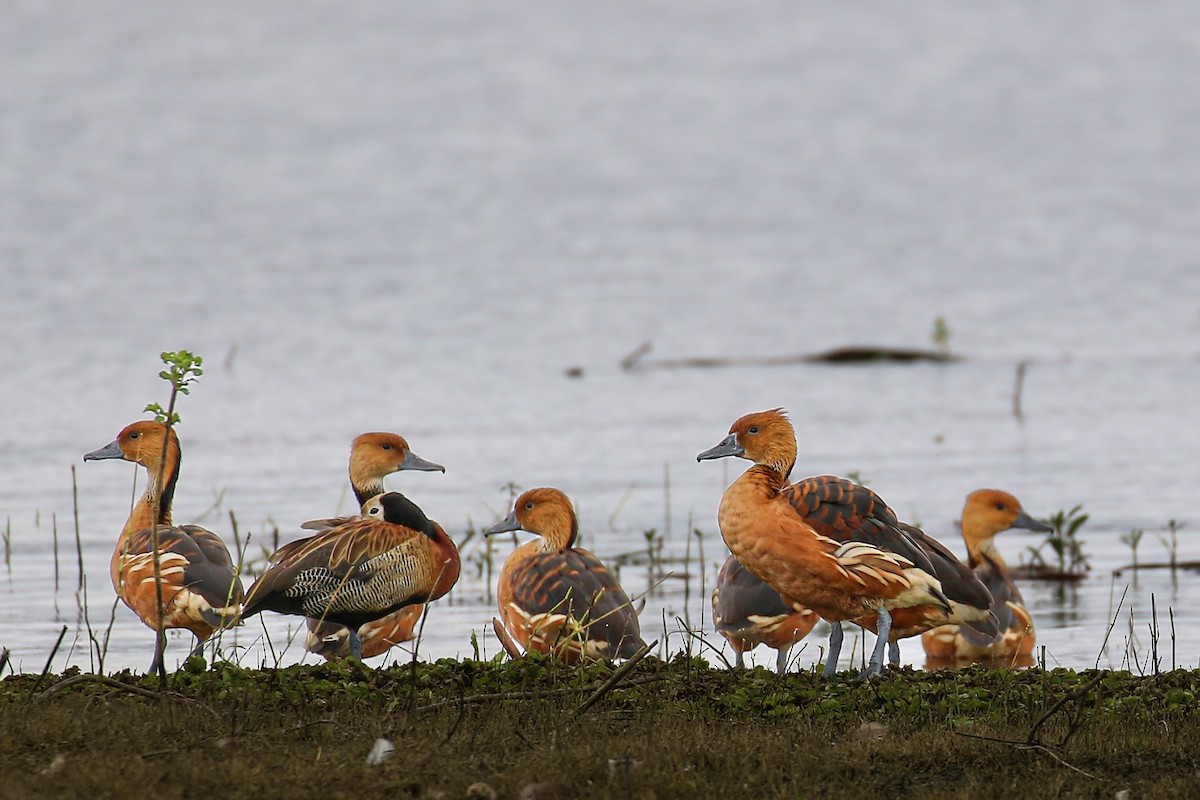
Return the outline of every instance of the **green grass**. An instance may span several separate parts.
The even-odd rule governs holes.
[[[1189,796],[1200,768],[1200,724],[1197,719],[1200,673],[1181,670],[1144,678],[1116,672],[1031,671],[896,672],[872,683],[825,682],[808,673],[780,676],[763,669],[738,672],[712,668],[698,659],[640,664],[588,710],[575,712],[612,671],[605,665],[576,669],[532,657],[518,662],[443,661],[377,671],[346,663],[253,671],[222,663],[208,671],[196,660],[170,678],[164,692],[152,678],[120,673],[103,684],[90,677],[48,694],[65,676],[18,675],[0,683],[0,797],[139,796],[151,790],[156,797],[252,796],[464,797],[469,785],[482,780],[510,798],[531,782],[552,782],[574,797],[971,797],[1110,797],[1123,788],[1138,796]],[[397,748],[382,765],[368,766],[365,756],[380,737],[392,740]]]

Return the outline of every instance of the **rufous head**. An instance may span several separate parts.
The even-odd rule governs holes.
[[[782,407],[770,410],[748,414],[740,418],[731,426],[728,436],[717,445],[697,455],[697,461],[733,456],[744,458],[757,464],[769,467],[785,475],[790,473],[796,459],[796,442],[794,429]]]
[[[367,483],[380,480],[387,475],[400,470],[433,471],[445,472],[444,466],[423,459],[412,452],[406,440],[397,434],[388,432],[369,432],[360,435],[353,440],[350,458],[350,470],[352,481],[359,483]]]
[[[562,491],[552,488],[534,488],[526,491],[516,499],[513,510],[505,519],[486,529],[484,535],[489,536],[504,532],[521,530],[540,535],[551,548],[560,550],[573,546],[578,534],[577,517],[569,499]]]
[[[107,445],[84,455],[83,460],[87,461],[111,459],[121,459],[133,462],[149,468],[157,467],[162,459],[164,451],[164,439],[170,435],[167,453],[168,463],[179,451],[178,439],[173,429],[169,429],[162,423],[151,420],[142,420],[130,424],[121,430],[116,439]]]
[[[962,525],[963,535],[969,545],[974,545],[1010,528],[1018,528],[1041,532],[1051,532],[1052,526],[1033,518],[1024,511],[1020,503],[1012,494],[997,489],[982,489],[973,492],[968,496],[963,510]]]

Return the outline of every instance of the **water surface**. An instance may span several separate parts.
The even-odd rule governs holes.
[[[77,468],[79,527],[92,627],[105,627],[113,598],[106,565],[131,500],[132,467],[79,462],[153,402],[167,401],[157,353],[185,347],[206,356],[207,373],[180,406],[185,457],[175,516],[230,534],[230,510],[260,548],[275,524],[290,539],[302,520],[348,510],[344,465],[351,437],[365,430],[395,430],[449,472],[390,478],[457,537],[507,510],[507,484],[559,486],[576,500],[587,545],[604,557],[641,548],[650,527],[666,537],[666,553],[683,554],[692,527],[705,532],[705,580],[667,579],[642,616],[653,636],[681,615],[703,629],[712,576],[723,557],[714,519],[721,492],[741,465],[693,462],[744,412],[786,405],[798,426],[801,474],[857,472],[902,515],[963,552],[954,524],[967,492],[988,485],[1013,491],[1036,516],[1083,504],[1092,576],[1073,590],[1031,583],[1025,590],[1051,664],[1119,664],[1149,640],[1150,599],[1174,612],[1178,662],[1200,664],[1192,574],[1145,573],[1130,589],[1105,653],[1101,643],[1129,577],[1109,578],[1130,556],[1119,536],[1143,528],[1142,561],[1166,555],[1157,535],[1171,518],[1183,521],[1182,557],[1195,557],[1192,509],[1200,379],[1199,48],[1200,9],[1185,3],[956,4],[622,3],[576,8],[553,3],[288,5],[215,3],[184,7],[10,3],[0,33],[0,307],[9,342],[0,352],[0,512],[11,526],[9,562],[0,574],[0,638],[19,670],[40,670],[63,624],[70,630],[53,666],[88,665],[78,608],[71,470]],[[964,361],[950,365],[804,366],[622,371],[619,360],[645,340],[655,357],[782,355],[861,343],[925,347],[940,315]],[[486,587],[469,565],[451,603],[437,603],[422,651],[429,656],[469,655],[471,631],[494,654]],[[146,666],[151,633],[118,606],[105,669]],[[268,616],[273,654],[255,629],[238,633],[244,663],[273,663],[294,621]],[[1011,413],[1015,366],[1027,360],[1022,422]],[[1012,561],[1037,539],[1015,531],[1001,542]],[[647,576],[631,564],[621,575],[637,591]],[[904,660],[921,664],[920,646],[904,642]],[[58,523],[59,587],[51,542]]]

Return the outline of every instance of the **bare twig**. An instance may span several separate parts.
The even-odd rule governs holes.
[[[1038,743],[1030,744],[1030,743],[985,736],[959,731],[953,731],[956,735],[968,738],[1008,745],[1020,750],[1030,750],[1043,753],[1064,766],[1080,774],[1092,779],[1098,779],[1096,776],[1069,763],[1047,746]]]
[[[68,629],[68,625],[63,625],[55,644],[48,657],[45,665],[39,677],[29,692],[31,696],[38,689],[48,673],[52,664],[54,658],[63,640]]]
[[[1104,673],[1098,672],[1091,680],[1081,688],[1062,697],[1035,721],[1028,734],[1027,743],[1031,745],[1040,744],[1037,739],[1037,733],[1044,724],[1068,702],[1081,699],[1102,680]],[[1075,732],[1071,729],[1060,745]]]
[[[575,710],[574,716],[578,716],[589,708],[617,685],[625,675],[629,673],[643,658],[657,646],[658,640],[645,644],[607,679],[600,687]]]
[[[1118,603],[1116,611],[1114,613],[1113,618],[1108,627],[1095,663],[1095,668],[1099,669],[1099,664],[1101,656],[1105,650],[1111,633],[1114,628],[1118,618],[1120,610],[1129,588],[1127,584]]]
[[[1013,415],[1019,421],[1023,421],[1022,396],[1025,373],[1028,365],[1028,361],[1022,361],[1017,364],[1016,370],[1013,397]]]

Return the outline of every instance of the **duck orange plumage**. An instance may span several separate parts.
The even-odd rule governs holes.
[[[968,551],[968,562],[978,577],[989,589],[993,598],[992,611],[999,623],[999,635],[987,636],[968,626],[947,625],[933,629],[922,636],[922,642],[927,656],[933,664],[997,660],[1023,666],[1031,664],[1035,638],[1033,622],[1006,564],[995,546],[994,536],[1013,527],[1042,532],[1052,531],[1051,526],[1029,516],[1014,495],[999,490],[983,489],[971,493],[966,500],[962,517],[962,532]]]
[[[721,567],[712,596],[712,603],[714,627],[731,645],[735,654],[735,667],[744,667],[744,654],[761,643],[777,650],[777,672],[786,672],[788,656],[791,647],[807,635],[820,618],[816,613],[800,604],[788,600],[743,566],[732,554]]]
[[[725,490],[717,516],[724,540],[738,560],[778,592],[810,608],[832,623],[829,656],[823,674],[834,675],[842,638],[841,622],[874,615],[879,636],[865,675],[879,674],[892,622],[892,610],[920,606],[934,606],[949,612],[953,608],[926,553],[899,524],[890,509],[865,487],[850,492],[850,506],[860,513],[835,512],[824,534],[808,522],[834,507],[825,508],[826,499],[840,496],[835,492],[786,492],[787,480],[796,459],[795,430],[781,409],[746,415],[735,422],[724,441],[697,456],[699,461],[737,455],[755,463]],[[804,513],[797,506],[809,505]],[[838,539],[826,534],[837,531]]]
[[[898,521],[894,513],[877,494],[865,487],[837,476],[820,476],[803,479],[786,487],[782,493],[809,525],[820,534],[841,542],[854,539],[853,530],[878,538],[896,538],[888,531],[899,530],[907,542],[915,545],[928,560],[951,606],[949,610],[940,605],[917,605],[891,610],[892,622],[888,636],[890,663],[899,664],[898,640],[918,635],[934,627],[947,623],[972,625],[982,635],[996,635],[998,628],[990,609],[992,597],[982,582],[944,546],[914,526]],[[866,615],[853,622],[876,633],[876,615]]]
[[[360,507],[386,490],[382,482],[387,475],[403,470],[446,472],[443,466],[417,457],[403,437],[391,432],[370,432],[359,435],[352,443],[349,464],[350,483]],[[361,658],[370,658],[384,653],[395,645],[415,638],[415,630],[424,611],[424,604],[414,604],[360,626],[357,634],[361,643]],[[329,660],[350,655],[349,631],[345,626],[309,617],[307,621],[306,649]],[[306,522],[302,527],[311,530],[326,530],[350,521],[352,516]]]
[[[163,628],[187,628],[200,640],[196,652],[215,631],[235,623],[243,596],[242,585],[226,545],[216,534],[196,525],[174,526],[170,513],[181,465],[181,450],[176,432],[157,421],[139,421],[126,426],[112,443],[84,455],[84,461],[120,459],[143,465],[148,475],[146,492],[130,513],[110,562],[110,574],[116,594],[149,627],[158,630],[158,589],[155,582],[152,527],[157,526]],[[161,669],[163,654],[157,643],[151,671]]]
[[[307,539],[290,542],[275,553],[271,567],[249,588],[243,618],[265,610],[310,617],[347,626],[351,656],[361,659],[361,645],[357,633],[360,626],[411,605],[436,600],[448,592],[460,577],[459,551],[443,529],[400,493],[392,492],[380,496],[381,514],[357,517]]]
[[[631,658],[643,645],[637,616],[627,595],[596,555],[574,545],[578,537],[578,519],[567,496],[555,488],[537,488],[522,493],[508,517],[484,531],[485,536],[520,529],[540,536],[516,548],[507,558],[499,576],[498,597],[500,620],[494,621],[497,634],[513,658],[531,650],[554,655],[572,663],[585,659]]]

